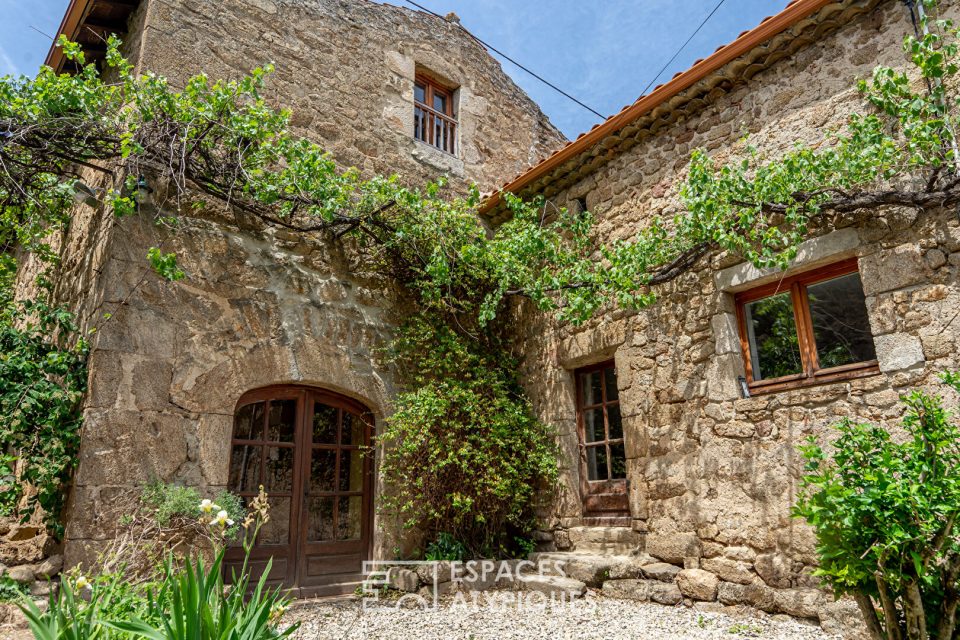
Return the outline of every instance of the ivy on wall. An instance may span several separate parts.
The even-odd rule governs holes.
[[[29,518],[39,506],[55,534],[61,532],[58,515],[65,499],[69,479],[76,462],[81,422],[79,412],[86,385],[86,364],[87,344],[77,337],[72,315],[61,309],[49,306],[44,300],[14,302],[8,298],[0,309],[0,416],[0,515],[18,514]]]

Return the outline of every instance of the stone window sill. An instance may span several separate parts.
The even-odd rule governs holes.
[[[412,154],[414,158],[439,170],[461,177],[464,175],[464,162],[458,156],[452,155],[432,145],[419,140],[415,138],[410,138],[414,144]]]

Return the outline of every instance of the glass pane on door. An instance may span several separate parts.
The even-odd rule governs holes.
[[[585,410],[583,418],[584,422],[584,438],[587,443],[597,442],[605,440],[604,417],[604,409],[601,407],[598,408]]]
[[[261,447],[250,445],[234,445],[232,453],[229,474],[229,485],[232,492],[246,492],[257,491],[260,480],[260,459]]]
[[[623,429],[619,405],[611,405],[607,407],[607,415],[609,426],[609,439],[612,440],[623,439]]]
[[[267,544],[284,545],[290,543],[290,529],[289,531],[291,501],[291,497],[271,497],[269,501],[270,505],[270,517],[261,530],[258,539],[259,544]]]
[[[287,493],[292,491],[293,483],[294,451],[293,447],[266,447],[265,452],[264,487],[268,494],[277,493]]]
[[[334,539],[334,525],[333,506],[335,498],[331,497],[311,497],[306,500],[307,521],[307,540],[312,542],[330,540]]]
[[[344,411],[342,414],[342,429],[341,444],[348,445],[361,446],[365,444],[365,439],[366,423],[361,417]]]
[[[606,398],[606,402],[613,402],[618,400],[618,388],[615,369],[612,367],[604,370]]]
[[[611,479],[622,479],[626,478],[626,467],[625,450],[623,442],[610,444],[610,457]]]
[[[363,472],[363,452],[357,449],[345,450],[340,451],[340,475],[339,490],[353,492],[362,490]]]
[[[234,425],[233,438],[239,440],[260,440],[262,437],[262,429],[265,403],[259,402],[253,404],[249,404],[240,408],[235,415]]]
[[[330,449],[314,449],[312,453],[310,469],[309,489],[311,493],[332,492],[335,490],[336,450]]]
[[[296,426],[297,401],[293,399],[290,400],[277,400],[271,401],[267,423],[267,440],[275,442],[293,442]]]
[[[581,374],[582,402],[583,407],[597,405],[602,403],[602,392],[601,371],[595,371]]]
[[[588,447],[586,451],[587,457],[587,463],[588,479],[592,481],[595,480],[606,480],[608,477],[607,465],[606,446],[602,444],[598,446]]]
[[[312,439],[314,444],[337,444],[338,419],[338,410],[334,407],[321,403],[315,403],[312,423],[313,429]]]
[[[359,539],[361,536],[361,522],[362,496],[343,496],[339,498],[337,524],[337,540],[344,540]]]

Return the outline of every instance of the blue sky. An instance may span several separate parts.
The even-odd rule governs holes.
[[[593,0],[416,0],[440,15],[454,10],[473,33],[605,115],[610,115],[637,98],[640,92],[716,5],[717,0]],[[57,29],[69,0],[0,0],[0,74],[33,74],[42,63],[51,40],[33,29],[52,35]],[[727,0],[656,83],[660,84],[744,31],[753,27],[765,17],[781,10],[788,0]],[[555,124],[571,139],[601,119],[550,89],[506,61],[503,68],[536,100]],[[391,4],[406,6],[401,0],[391,0]]]

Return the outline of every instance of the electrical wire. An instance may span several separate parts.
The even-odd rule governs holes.
[[[684,49],[700,31],[719,9],[724,4],[725,0],[719,0],[719,2],[681,46],[663,66],[652,80],[646,86],[641,93],[641,97],[645,95],[650,88],[657,80],[660,76],[675,60]]]
[[[457,25],[482,45],[540,81],[585,109],[603,119],[607,119],[604,115],[584,103],[528,68],[468,31],[464,26]],[[448,22],[443,16],[423,6],[412,0],[404,0],[405,2],[425,12],[444,20]]]

